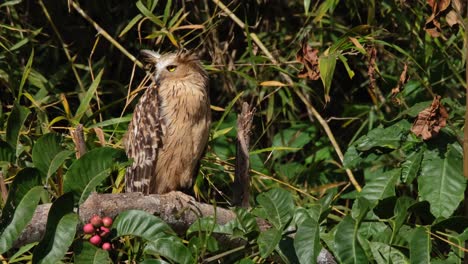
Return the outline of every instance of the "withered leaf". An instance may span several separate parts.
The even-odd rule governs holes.
[[[427,0],[427,2],[430,6],[432,10],[430,17],[426,21],[424,28],[428,34],[429,34],[433,37],[437,37],[441,36],[442,32],[440,22],[440,17],[445,14],[447,23],[451,26],[460,23],[459,19],[454,11],[454,9],[460,8],[460,4],[459,0]],[[453,2],[453,5],[450,4]]]
[[[451,11],[447,13],[446,17],[446,21],[451,27],[457,24],[461,24],[462,23],[459,19],[456,11],[452,10]]]
[[[417,118],[414,122],[411,131],[417,136],[421,136],[423,140],[427,140],[439,134],[440,129],[446,126],[446,121],[448,117],[448,113],[444,106],[440,102],[440,96],[436,96],[433,101],[430,107],[425,109],[418,114]]]
[[[300,50],[296,54],[296,60],[304,65],[303,69],[298,74],[298,78],[307,78],[311,80],[318,80],[320,77],[320,73],[318,65],[318,61],[319,59],[318,54],[319,50],[311,47],[305,42],[302,46]]]
[[[375,72],[376,70],[376,61],[377,51],[375,47],[370,47],[367,51],[368,55],[369,53],[368,62],[368,71],[369,83],[369,87],[372,92],[375,90],[376,84]]]
[[[400,93],[402,87],[407,83],[408,79],[407,75],[407,71],[408,67],[406,63],[404,64],[404,68],[401,74],[398,82],[396,87],[391,90],[391,94],[392,100],[395,104],[399,105],[401,104],[401,100],[396,96]]]

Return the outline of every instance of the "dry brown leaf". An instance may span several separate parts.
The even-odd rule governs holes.
[[[401,103],[401,99],[395,97],[400,93],[401,89],[406,83],[408,81],[407,72],[408,67],[406,63],[404,64],[404,68],[401,74],[398,82],[396,87],[391,90],[391,93],[392,101],[398,105],[402,104]]]
[[[425,109],[418,114],[417,118],[414,122],[411,131],[417,136],[421,136],[423,140],[427,140],[439,134],[440,129],[446,126],[446,121],[448,117],[448,113],[444,106],[440,102],[440,96],[436,96],[433,101],[430,107]]]
[[[442,32],[440,21],[441,16],[445,15],[446,21],[448,25],[452,27],[452,26],[463,23],[459,20],[459,16],[457,14],[461,8],[461,2],[458,0],[427,0],[427,2],[430,6],[432,10],[432,13],[426,21],[424,28],[428,34],[429,34],[433,37],[437,37],[441,36]]]
[[[441,35],[441,31],[440,22],[436,19],[436,15],[433,13],[426,21],[424,28],[425,29],[427,33],[433,37],[438,37]]]
[[[320,73],[318,65],[318,58],[319,60],[318,54],[319,50],[311,47],[305,42],[302,46],[300,50],[296,53],[296,60],[303,64],[303,69],[298,73],[298,77],[301,78],[307,78],[311,80],[318,80],[320,77]]]
[[[447,13],[446,18],[447,24],[451,27],[457,24],[461,24],[461,21],[458,19],[457,12],[453,10],[451,10],[451,11]]]
[[[377,51],[375,47],[372,47],[368,49],[367,53],[369,54],[368,65],[369,86],[370,90],[373,91],[375,90],[376,84],[375,74],[376,68],[375,70],[376,64],[376,59]]]

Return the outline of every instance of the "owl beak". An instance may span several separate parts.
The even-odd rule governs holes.
[[[150,63],[156,64],[159,59],[160,59],[161,55],[157,52],[149,50],[141,50],[140,53],[141,56],[145,62]]]

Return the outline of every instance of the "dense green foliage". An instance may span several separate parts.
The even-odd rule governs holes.
[[[280,261],[287,263],[314,263],[321,249],[326,248],[341,263],[462,263],[468,233],[462,203],[467,182],[462,173],[462,131],[464,119],[464,69],[466,54],[463,46],[464,28],[460,19],[467,16],[457,8],[458,1],[443,1],[453,5],[440,14],[456,11],[460,21],[451,26],[449,16],[440,18],[440,37],[434,38],[423,27],[433,11],[426,1],[374,0],[339,1],[335,0],[309,1],[224,1],[227,7],[218,1],[159,1],[155,0],[115,1],[36,1],[9,0],[0,3],[0,145],[1,185],[8,189],[8,199],[3,191],[0,230],[0,258],[9,262],[31,260],[35,263],[66,262],[103,263],[130,260],[146,263],[193,263],[201,260],[244,263]],[[77,233],[78,215],[73,209],[84,202],[92,191],[118,193],[123,191],[125,167],[129,164],[122,147],[122,140],[146,73],[135,60],[140,49],[172,51],[182,47],[197,51],[210,76],[213,122],[209,144],[193,190],[198,200],[224,207],[231,206],[237,114],[243,101],[257,108],[251,138],[251,209],[235,208],[237,219],[225,225],[217,225],[213,218],[200,218],[183,236],[179,236],[159,218],[137,210],[124,212],[115,219],[112,235],[116,251],[106,252],[82,240]],[[436,95],[441,95],[441,104],[448,110],[447,124],[430,139],[423,140],[410,131],[420,112],[429,107]],[[52,206],[43,241],[13,249],[14,242],[31,218],[38,204],[51,202]],[[83,124],[88,152],[78,160],[75,156],[75,146],[70,134],[79,124]],[[219,245],[212,233],[225,234],[248,242],[246,246],[228,250]],[[317,52],[316,63],[305,68],[306,74],[317,74],[317,80],[300,78],[304,66],[295,59],[312,55],[302,49],[307,46]],[[261,232],[255,218],[265,219],[271,226],[268,230]]]

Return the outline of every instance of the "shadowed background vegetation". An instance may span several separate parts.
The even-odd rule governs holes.
[[[312,239],[331,251],[343,263],[360,263],[364,259],[380,263],[387,261],[425,259],[462,261],[464,227],[468,224],[459,205],[463,198],[465,182],[461,172],[461,142],[464,117],[464,30],[462,18],[466,16],[458,1],[440,1],[449,4],[436,12],[430,1],[368,0],[346,1],[329,0],[319,1],[221,1],[213,0],[187,1],[24,1],[13,0],[0,3],[0,51],[1,131],[0,152],[4,186],[11,190],[13,181],[24,168],[36,167],[42,171],[41,184],[47,186],[48,192],[41,195],[41,202],[53,202],[67,190],[67,173],[76,159],[73,153],[74,145],[70,134],[79,124],[83,124],[88,151],[105,146],[121,150],[123,136],[144,83],[145,71],[137,61],[141,48],[165,52],[185,48],[193,51],[202,59],[210,77],[210,93],[213,115],[210,141],[193,191],[199,200],[230,206],[234,173],[236,119],[242,102],[247,102],[256,108],[251,136],[251,205],[255,216],[266,218],[264,204],[254,199],[258,194],[279,188],[290,192],[292,212],[303,205],[321,229]],[[423,141],[409,131],[419,112],[430,106],[437,94],[448,112],[447,124],[434,139]],[[124,158],[115,171],[95,188],[100,192],[123,192]],[[443,238],[432,237],[433,248],[415,249],[416,241],[404,238],[405,231],[421,235],[429,242],[431,233]],[[261,243],[272,239],[259,238],[260,261],[264,261],[273,251],[283,259],[292,259],[278,247],[269,251]],[[39,138],[54,131],[57,150],[51,155],[50,144],[36,145]],[[339,228],[353,238],[346,246],[334,236]],[[432,13],[436,18],[440,35],[436,37],[427,22]],[[457,230],[450,229],[452,219],[463,222]],[[281,238],[288,226],[282,222],[277,228]],[[309,258],[296,250],[296,254],[303,264]],[[295,215],[293,223],[299,226],[303,223]],[[353,227],[362,228],[359,235],[352,232]],[[315,72],[318,78],[302,78]],[[48,160],[41,170],[40,159]],[[453,10],[459,18],[447,16]],[[349,253],[355,262],[345,261]],[[317,202],[322,207],[314,212]],[[129,254],[129,258],[142,256]]]

